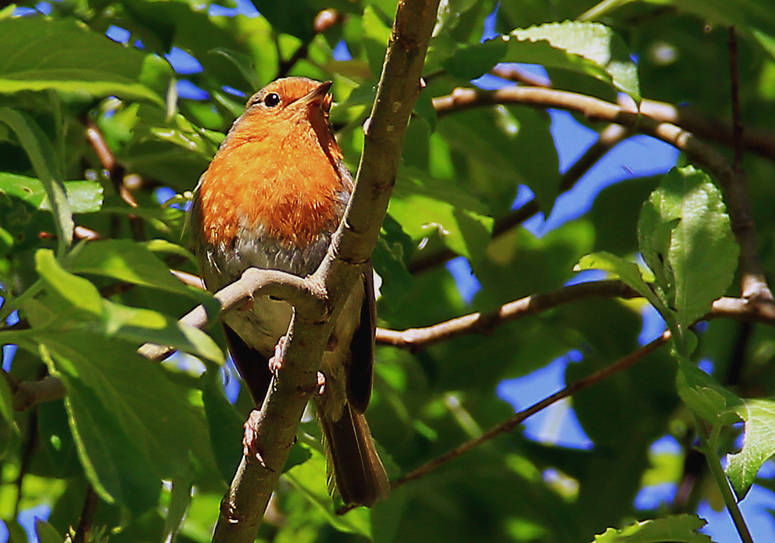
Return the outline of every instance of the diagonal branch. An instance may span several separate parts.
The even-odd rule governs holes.
[[[408,482],[421,478],[437,468],[501,434],[509,432],[526,419],[551,405],[609,377],[628,368],[667,342],[670,337],[670,331],[665,331],[663,335],[611,365],[568,385],[563,389],[526,409],[516,414],[473,439],[464,443],[442,455],[407,473],[392,483],[393,489]]]

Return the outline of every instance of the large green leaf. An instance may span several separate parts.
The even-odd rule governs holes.
[[[508,51],[501,61],[539,64],[549,68],[558,68],[588,75],[611,84],[618,90],[627,93],[638,103],[641,98],[636,64],[632,61],[623,40],[608,27],[600,23],[573,21],[567,21],[560,23],[548,23],[527,28],[513,30],[508,41]]]
[[[8,125],[16,134],[27,154],[39,179],[45,188],[48,202],[55,220],[59,242],[59,251],[63,254],[65,249],[72,241],[74,228],[71,205],[67,197],[60,169],[54,158],[56,154],[50,141],[34,119],[22,112],[3,107],[0,111],[0,122]]]
[[[25,17],[0,20],[0,93],[11,93],[27,90],[55,89],[62,91],[87,93],[99,97],[114,95],[129,99],[148,100],[163,105],[164,101],[158,94],[140,82],[146,55],[138,49],[125,47],[100,34],[95,33],[73,20],[53,20],[41,17]]]
[[[685,329],[708,311],[713,301],[723,295],[731,282],[737,265],[738,250],[721,193],[704,173],[691,167],[674,168],[668,173],[643,207],[638,226],[641,254],[656,276],[656,283],[664,295],[666,304],[675,310],[678,327]]]
[[[91,274],[109,277],[132,284],[141,285],[186,295],[190,294],[185,285],[171,275],[168,267],[147,247],[143,244],[127,240],[101,240],[86,243],[75,249],[68,257],[65,263],[66,267],[73,273],[80,274]]]
[[[189,391],[171,381],[162,367],[137,355],[134,346],[125,342],[101,338],[91,334],[70,330],[41,332],[36,338],[46,351],[50,371],[63,380],[67,389],[66,403],[70,425],[78,447],[79,456],[89,479],[107,500],[116,501],[136,510],[151,506],[155,502],[161,479],[187,474],[189,468],[189,456],[195,437],[193,433],[202,427],[193,420],[187,397]]]
[[[146,342],[168,345],[219,363],[223,362],[223,352],[206,333],[192,326],[181,324],[175,319],[152,310],[125,306],[102,298],[96,287],[88,280],[70,273],[60,266],[49,250],[41,250],[36,253],[36,268],[44,282],[49,296],[29,304],[28,311],[34,311],[39,315],[48,316],[35,318],[39,327],[45,325],[47,330],[60,330],[75,329],[101,336],[107,336],[140,344]]]
[[[51,208],[44,184],[38,179],[4,172],[0,172],[0,192],[28,203],[34,208],[49,211]],[[93,213],[100,210],[103,198],[103,189],[99,182],[83,180],[84,181],[65,181],[63,185],[73,213]]]

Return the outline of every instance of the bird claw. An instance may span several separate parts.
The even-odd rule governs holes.
[[[250,461],[255,460],[264,468],[270,471],[275,471],[268,466],[257,446],[258,431],[260,423],[260,411],[254,408],[251,412],[247,420],[244,424],[243,445],[243,455]]]
[[[282,336],[278,341],[275,347],[273,356],[269,359],[268,364],[269,369],[274,376],[277,376],[277,374],[282,367],[284,362],[284,358],[287,344],[287,336]]]

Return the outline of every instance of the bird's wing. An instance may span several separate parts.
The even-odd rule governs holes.
[[[268,363],[268,359],[257,350],[251,347],[228,325],[224,324],[223,328],[233,360],[256,405],[261,406],[268,391],[271,382],[272,376]]]
[[[363,278],[365,296],[361,309],[360,322],[353,337],[351,345],[351,358],[348,370],[347,389],[347,399],[354,410],[359,413],[364,413],[370,401],[373,376],[374,342],[376,326],[376,309],[372,266],[370,262],[364,265]]]

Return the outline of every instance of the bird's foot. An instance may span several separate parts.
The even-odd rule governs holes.
[[[273,356],[269,359],[268,363],[269,369],[274,376],[277,376],[278,371],[282,368],[287,344],[287,336],[282,336],[278,341],[275,347]]]
[[[254,408],[251,412],[247,420],[244,424],[243,445],[243,455],[250,461],[256,461],[264,468],[270,471],[275,471],[268,466],[259,449],[257,443],[258,433],[260,425],[260,411]]]

